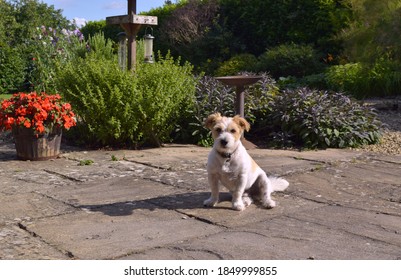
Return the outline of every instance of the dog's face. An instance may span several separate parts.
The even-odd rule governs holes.
[[[219,113],[216,113],[211,115],[206,119],[205,126],[206,127],[211,130],[214,141],[214,146],[218,151],[226,153],[230,153],[234,151],[237,147],[240,142],[241,137],[244,131],[249,131],[250,125],[246,120],[238,115],[232,118],[224,117]]]

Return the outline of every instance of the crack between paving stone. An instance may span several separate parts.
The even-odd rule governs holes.
[[[62,178],[67,179],[74,182],[78,182],[82,183],[86,181],[82,180],[63,174],[55,171],[54,171],[46,169],[44,169],[42,170],[50,174],[58,176]]]
[[[329,226],[325,224],[319,223],[315,221],[312,221],[304,219],[298,218],[291,216],[287,215],[283,215],[283,217],[284,217],[295,220],[300,222],[304,222],[313,224],[321,226],[326,228],[330,230],[334,230],[342,232],[355,236],[364,238],[368,240],[380,243],[385,245],[389,245],[393,246],[400,247],[400,246],[396,244],[390,243],[386,241],[374,238],[369,236],[363,235],[348,231],[343,229],[330,226]]]
[[[35,191],[31,193],[33,193],[37,194],[41,196],[55,201],[63,204],[70,207],[74,208],[76,210],[80,210],[82,211],[81,207],[79,206],[74,205],[62,200],[58,199],[46,194],[42,193],[38,191]],[[61,213],[57,215],[53,215],[47,216],[45,217],[56,217],[61,216],[63,215],[73,213],[71,212],[67,212],[65,213]]]
[[[259,232],[257,232],[250,230],[231,230],[227,232],[231,232],[246,233],[256,234],[254,235],[256,235],[267,238],[273,238],[271,237],[277,238],[289,240],[300,241],[311,241],[311,239],[298,238],[294,238],[287,236],[275,235],[271,235],[263,234]],[[278,219],[279,219],[279,217],[276,217],[271,220]]]
[[[399,162],[391,161],[382,159],[374,158],[374,157],[370,159],[373,160],[380,162],[388,163],[390,164],[401,165],[401,162]]]
[[[327,200],[325,201],[317,200],[312,198],[304,197],[304,196],[293,193],[288,193],[288,195],[294,196],[294,197],[302,199],[313,202],[320,204],[324,204],[328,206],[343,206],[336,202]]]
[[[192,252],[204,252],[215,256],[219,259],[222,260],[225,258],[220,254],[218,254],[218,253],[211,250],[199,249],[182,248],[177,246],[172,246],[174,247],[166,247],[172,249],[176,251],[187,252],[185,251]]]
[[[30,235],[35,238],[38,239],[45,244],[53,248],[66,256],[71,260],[76,259],[76,258],[72,252],[65,250],[60,249],[44,240],[41,236],[37,234],[33,231],[29,230],[26,226],[21,223],[17,223],[18,227],[29,234]]]
[[[153,178],[151,177],[141,176],[134,174],[131,175],[134,177],[140,179],[147,180],[153,182],[160,183],[160,184],[176,188],[180,190],[192,191],[196,191],[198,189],[194,188],[195,186],[184,187],[178,186],[180,185],[170,183],[162,180]],[[167,171],[166,169],[165,171]]]
[[[143,250],[132,251],[119,256],[114,257],[111,259],[120,259],[120,258],[132,255],[136,255],[147,252],[147,251],[159,249],[171,249],[183,251],[200,252],[207,252],[212,254],[216,256],[220,259],[224,258],[219,254],[215,252],[209,250],[197,249],[184,249],[176,245],[176,242],[172,242],[173,243],[169,243],[162,246],[158,246],[147,248],[141,249]],[[208,234],[194,237],[183,240],[177,242],[189,242],[196,239],[209,237],[210,236],[217,234],[218,233],[211,233],[213,234]]]
[[[150,163],[142,162],[134,160],[126,159],[122,159],[125,161],[126,161],[142,165],[153,168],[160,170],[168,171],[172,171],[174,170],[170,167],[171,168],[165,168],[160,166],[154,165]]]
[[[364,211],[386,215],[401,217],[401,214],[390,213],[379,210],[367,210],[362,208],[354,207],[349,206],[341,204],[337,202],[329,201],[321,201],[299,195],[293,193],[289,193],[289,195],[309,201],[316,202],[314,203],[324,204],[328,206],[337,206],[346,208],[350,209],[354,209]],[[388,200],[380,198],[379,199],[383,201],[388,202]]]
[[[178,213],[186,216],[190,218],[192,218],[198,221],[211,225],[217,226],[224,229],[229,229],[229,227],[225,226],[225,225],[213,222],[205,218],[202,218],[194,215],[188,214],[179,210],[176,209],[172,210]]]

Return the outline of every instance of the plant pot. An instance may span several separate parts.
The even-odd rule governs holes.
[[[62,133],[62,128],[55,128],[52,132],[45,134],[37,136],[35,135],[33,130],[28,128],[22,127],[13,127],[12,131],[15,142],[15,145],[18,159],[25,160],[30,160],[35,161],[52,159],[57,157],[60,153],[60,149]]]

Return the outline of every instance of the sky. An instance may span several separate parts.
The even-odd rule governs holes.
[[[70,20],[76,20],[76,22],[80,27],[86,21],[94,21],[103,20],[110,16],[124,15],[127,14],[127,0],[42,0],[40,1],[49,5],[53,5],[55,9],[59,9],[63,10],[63,16]],[[146,12],[153,8],[162,7],[165,1],[163,0],[137,0],[137,13]]]

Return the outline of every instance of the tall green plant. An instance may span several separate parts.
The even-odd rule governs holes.
[[[177,123],[183,118],[187,118],[186,112],[193,106],[195,87],[195,79],[192,73],[192,66],[187,63],[180,65],[180,60],[176,60],[168,54],[163,58],[159,52],[156,64],[148,64],[138,63],[134,77],[138,82],[137,86],[142,96],[140,108],[142,116],[139,129],[143,132],[144,140],[150,144],[159,146],[162,142],[170,140],[170,135]]]
[[[14,48],[12,48],[8,45],[0,42],[0,94],[11,93],[17,91],[23,82],[24,81],[24,77],[25,63],[19,52]]]
[[[340,91],[344,91],[359,99],[370,97],[377,97],[392,96],[401,94],[401,75],[400,66],[394,61],[382,57],[372,64],[364,63],[350,63],[342,65],[336,65],[329,68],[326,72],[326,80],[329,87],[333,90]]]
[[[100,60],[91,55],[85,58],[80,58],[69,63],[59,71],[58,84],[61,92],[66,99],[70,101],[78,117],[78,127],[79,133],[74,137],[79,141],[91,145],[132,145],[138,142],[142,138],[142,134],[138,130],[140,118],[140,105],[138,100],[141,100],[141,95],[136,86],[136,81],[129,72],[121,71],[116,60]]]
[[[59,69],[58,84],[60,91],[71,103],[78,116],[78,128],[81,132],[74,137],[84,142],[93,145],[129,146],[134,147],[141,145],[160,146],[162,142],[170,141],[169,137],[177,121],[185,117],[189,107],[193,105],[195,82],[192,73],[192,67],[188,64],[180,65],[180,60],[175,60],[170,56],[163,57],[159,56],[155,64],[143,64],[139,58],[135,71],[122,71],[118,65],[116,56],[112,54],[112,48],[108,40],[104,39],[103,34],[94,35],[93,48],[84,58],[79,57],[71,61],[64,67]],[[138,45],[138,51],[142,52],[143,48],[142,43]],[[142,57],[143,53],[137,53],[138,57]]]
[[[28,90],[40,92],[57,92],[56,81],[57,67],[62,67],[76,56],[85,56],[86,48],[82,35],[78,29],[74,30],[59,29],[55,29],[51,27],[42,26],[35,28],[36,32],[34,36],[25,42],[20,48],[28,60],[26,71],[26,77],[25,90]]]

